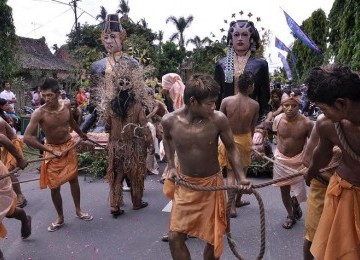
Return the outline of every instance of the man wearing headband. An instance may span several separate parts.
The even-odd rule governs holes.
[[[302,170],[303,165],[304,148],[306,144],[307,140],[310,136],[313,126],[312,122],[306,117],[300,114],[299,109],[301,94],[291,91],[285,91],[282,96],[281,103],[284,112],[275,117],[273,124],[273,131],[277,133],[277,146],[274,155],[276,162],[273,167],[273,177],[274,179],[287,176],[294,172],[289,169],[284,169],[283,165],[296,171]],[[306,193],[303,175],[298,177],[294,178],[274,184],[274,186],[280,187],[282,200],[287,212],[287,218],[281,226],[286,229],[291,229],[298,219],[302,218],[302,211],[299,203],[306,201]],[[295,196],[290,196],[292,191]]]
[[[237,94],[238,91],[236,87],[239,76],[245,71],[250,72],[254,75],[255,80],[253,93],[250,97],[258,101],[260,106],[259,115],[259,120],[266,114],[270,97],[268,62],[263,57],[257,59],[254,54],[260,45],[260,39],[259,34],[252,21],[243,20],[230,22],[230,27],[228,31],[227,41],[228,45],[228,55],[220,60],[216,63],[214,78],[220,86],[220,94],[217,103],[217,109],[219,109],[223,98]]]

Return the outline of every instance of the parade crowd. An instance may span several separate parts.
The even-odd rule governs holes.
[[[80,88],[75,97],[70,100],[55,78],[47,78],[33,90],[32,104],[35,108],[22,139],[16,133],[15,96],[8,81],[4,81],[0,99],[0,143],[2,147],[0,169],[0,237],[6,237],[5,218],[15,218],[21,222],[21,237],[26,240],[31,234],[31,218],[24,209],[28,201],[22,193],[19,181],[14,173],[18,168],[24,169],[28,164],[23,155],[24,144],[41,151],[43,155],[40,170],[40,189],[49,188],[57,217],[46,229],[50,232],[58,232],[65,223],[62,202],[61,185],[69,183],[77,217],[85,221],[93,221],[93,216],[81,208],[78,175],[77,149],[82,145],[95,145],[87,133],[93,128],[102,129],[107,135],[108,170],[105,177],[109,185],[109,213],[116,218],[124,214],[123,203],[124,181],[129,188],[133,210],[139,210],[150,205],[143,199],[146,174],[159,174],[157,160],[166,161],[167,165],[160,179],[165,196],[172,201],[168,234],[163,237],[163,241],[168,241],[172,257],[177,260],[192,259],[185,242],[189,236],[205,240],[204,259],[220,259],[227,225],[226,204],[232,192],[216,191],[196,191],[174,183],[174,178],[202,187],[214,187],[226,185],[242,185],[230,207],[230,218],[236,218],[238,209],[250,204],[243,195],[251,192],[252,184],[246,175],[252,163],[263,155],[274,158],[272,174],[274,180],[299,172],[303,174],[277,183],[285,214],[279,228],[291,229],[303,215],[301,204],[307,202],[303,251],[303,259],[360,259],[360,178],[355,169],[360,166],[360,101],[360,76],[344,64],[329,64],[313,68],[301,86],[270,85],[268,65],[264,57],[254,57],[260,45],[259,34],[252,21],[240,20],[230,22],[227,39],[228,48],[227,55],[216,62],[214,75],[195,73],[185,82],[176,72],[163,75],[160,90],[154,90],[146,85],[142,68],[138,61],[122,51],[122,43],[127,37],[117,14],[107,16],[101,38],[108,53],[107,57],[93,63],[91,67],[92,83],[91,91]],[[315,119],[304,115],[304,95],[324,113]],[[91,126],[82,127],[89,104],[95,106],[96,119]],[[39,125],[44,138],[40,139],[36,133]],[[5,257],[0,250],[0,260]]]

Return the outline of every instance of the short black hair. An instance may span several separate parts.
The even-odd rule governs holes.
[[[56,80],[52,78],[47,78],[40,87],[41,92],[42,91],[51,89],[49,90],[51,90],[55,93],[59,93],[60,91],[59,85],[57,80]]]
[[[209,97],[216,97],[219,95],[220,91],[220,87],[219,85],[210,75],[206,74],[198,73],[194,73],[189,79],[186,84],[186,86],[184,92],[184,103],[189,106],[190,97],[193,97],[192,96],[200,103],[204,100]]]
[[[280,88],[274,88],[273,91],[272,89],[270,94],[273,95],[271,94],[276,94],[280,99],[281,97],[283,92],[282,91]]]
[[[314,67],[309,73],[304,83],[308,86],[307,92],[307,96],[310,101],[315,102],[323,103],[332,106],[337,98],[346,98],[358,102],[360,101],[360,77],[356,72],[352,71],[350,67],[346,65],[342,64],[329,64],[318,67]]]
[[[239,77],[238,84],[238,88],[241,93],[246,94],[247,90],[254,84],[254,77],[253,73],[249,72],[243,72]]]
[[[5,84],[10,82],[8,80],[4,80],[2,83],[2,86],[5,87]]]

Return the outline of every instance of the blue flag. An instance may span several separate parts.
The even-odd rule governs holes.
[[[291,50],[280,40],[276,37],[275,38],[275,47],[279,48],[279,49],[287,52],[291,52]]]
[[[318,47],[312,40],[300,27],[288,14],[284,11],[287,23],[294,35],[305,44],[314,51],[319,54],[322,54],[322,52]]]
[[[284,55],[282,55],[279,51],[278,56],[281,60],[283,64],[284,69],[288,79],[291,80],[292,80],[292,75],[290,67]]]

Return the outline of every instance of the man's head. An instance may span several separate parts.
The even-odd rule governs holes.
[[[279,104],[282,96],[282,90],[279,88],[274,88],[271,92],[271,101],[275,104]]]
[[[239,76],[238,87],[240,92],[245,95],[251,95],[254,90],[254,77],[252,73],[250,72],[245,72]]]
[[[301,100],[301,92],[297,90],[285,90],[281,98],[281,104],[283,108],[283,110],[285,114],[288,118],[291,118],[295,116],[299,113],[299,107]]]
[[[60,93],[60,95],[62,99],[66,99],[66,91],[65,90],[61,90]]]
[[[311,70],[305,82],[308,87],[307,96],[311,101],[316,103],[328,118],[334,121],[338,121],[344,118],[348,118],[352,112],[353,104],[355,103],[360,104],[360,78],[358,74],[350,69],[348,66],[340,64],[328,64],[320,67],[316,67]]]
[[[40,87],[43,99],[45,100],[45,103],[50,103],[54,102],[55,98],[57,101],[60,94],[60,91],[59,86],[57,80],[51,78],[47,78]]]
[[[6,80],[2,82],[4,83],[1,85],[3,85],[3,89],[6,90],[10,91],[11,86],[9,82],[9,81]]]
[[[246,51],[250,49],[253,53],[259,48],[260,44],[260,37],[258,32],[253,23],[253,22],[245,20],[238,20],[230,22],[230,27],[228,31],[227,43],[234,47],[235,52],[240,51]]]
[[[119,52],[121,52],[122,48],[122,43],[126,38],[126,32],[121,26],[119,18],[117,14],[109,14],[106,19],[104,23],[104,29],[101,36],[104,45],[108,53],[112,53],[113,54]]]
[[[187,82],[184,93],[184,102],[188,107],[193,105],[204,108],[200,112],[202,116],[206,117],[213,113],[215,107],[215,103],[217,99],[220,89],[220,87],[216,81],[209,75],[205,74],[193,74]]]

